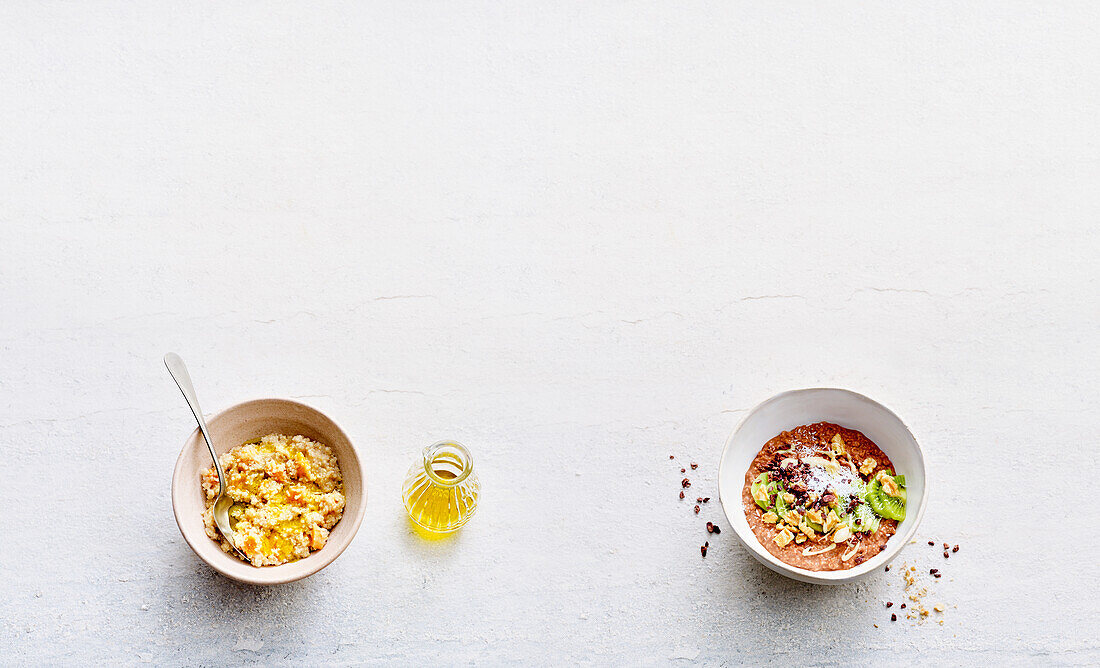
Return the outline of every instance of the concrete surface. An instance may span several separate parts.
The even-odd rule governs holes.
[[[24,3],[0,5],[0,438],[6,457],[0,496],[0,662],[15,664],[397,663],[404,664],[1084,664],[1100,662],[1097,561],[1098,227],[1100,220],[1100,10],[1095,2],[881,3],[312,3],[296,8],[247,3]],[[714,501],[697,517],[677,498],[680,462],[698,461],[691,493],[712,496],[719,449],[744,410],[780,390],[824,384],[851,388],[880,400],[903,416],[927,450],[932,499],[918,538],[900,560],[945,570],[930,599],[948,604],[943,623],[889,622],[884,600],[901,601],[896,570],[841,589],[804,586],[765,571],[724,533],[701,559],[704,520],[723,521]],[[187,359],[206,410],[261,396],[296,397],[333,415],[360,446],[370,480],[370,503],[356,542],[323,574],[292,585],[258,590],[221,579],[196,559],[177,532],[169,501],[169,474],[192,420],[159,360],[170,349]],[[479,516],[451,541],[428,543],[409,531],[398,486],[419,447],[446,436],[471,446],[485,491]],[[926,538],[962,545],[948,562]]]

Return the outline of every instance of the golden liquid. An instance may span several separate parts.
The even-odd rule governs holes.
[[[464,474],[467,463],[453,453],[441,452],[429,461],[429,467],[438,480],[428,475],[422,459],[414,463],[403,486],[403,498],[406,509],[411,519],[422,528],[434,532],[448,532],[456,530],[469,521],[476,509],[480,488],[476,474],[472,471],[458,483],[450,483]]]

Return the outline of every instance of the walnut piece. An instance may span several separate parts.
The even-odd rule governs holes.
[[[837,456],[846,455],[845,442],[839,433],[832,438],[832,451]]]
[[[901,494],[901,490],[894,480],[888,477],[882,484],[883,491],[891,497],[900,498]]]

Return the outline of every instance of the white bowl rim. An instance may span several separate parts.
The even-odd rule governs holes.
[[[906,423],[893,411],[881,403],[862,394],[845,388],[829,387],[815,387],[790,390],[778,393],[757,404],[745,414],[727,438],[722,450],[718,466],[719,499],[725,515],[736,537],[757,560],[774,571],[804,582],[820,584],[842,584],[862,578],[880,566],[890,563],[911,540],[922,520],[927,505],[929,484],[927,466],[921,446]],[[883,410],[899,422],[916,445],[916,457],[924,474],[924,482],[919,506],[914,520],[904,535],[895,535],[887,544],[894,543],[891,547],[862,564],[850,569],[831,571],[814,571],[786,564],[764,549],[754,534],[749,538],[742,536],[737,524],[732,520],[722,487],[723,473],[726,457],[734,438],[748,419],[765,406],[784,397],[794,394],[820,391],[840,392],[869,403]],[[744,514],[742,503],[743,482],[736,489],[736,512]],[[744,471],[738,478],[743,481]]]
[[[236,581],[254,585],[272,585],[285,584],[311,576],[331,564],[354,540],[365,514],[367,491],[366,475],[354,443],[340,425],[328,415],[316,408],[294,400],[275,397],[265,397],[232,404],[207,419],[208,424],[229,412],[243,408],[255,403],[273,402],[295,405],[317,414],[328,420],[349,444],[352,457],[360,471],[362,479],[362,502],[358,513],[353,518],[341,517],[341,522],[351,520],[351,532],[347,541],[329,554],[321,556],[324,550],[319,550],[316,555],[320,559],[310,564],[310,568],[298,573],[272,576],[279,569],[301,563],[301,560],[277,566],[251,567],[250,575],[254,571],[258,577],[254,578],[236,573],[206,559],[185,530],[176,496],[182,480],[184,462],[188,444],[195,438],[202,439],[197,426],[186,438],[173,471],[171,490],[174,517],[181,535],[198,558],[222,575]],[[243,565],[239,558],[220,552],[225,556]],[[202,540],[211,541],[204,531],[201,536]]]

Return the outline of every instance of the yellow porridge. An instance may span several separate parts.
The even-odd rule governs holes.
[[[324,546],[330,531],[341,518],[345,505],[342,476],[336,456],[329,447],[300,435],[271,434],[241,445],[221,455],[220,460],[226,476],[227,494],[234,502],[229,511],[230,524],[237,544],[255,566],[279,565],[305,557]],[[202,474],[202,484],[206,499],[204,522],[207,535],[220,543],[225,552],[234,554],[232,547],[218,532],[213,517],[213,505],[218,493],[218,477],[212,466]]]

